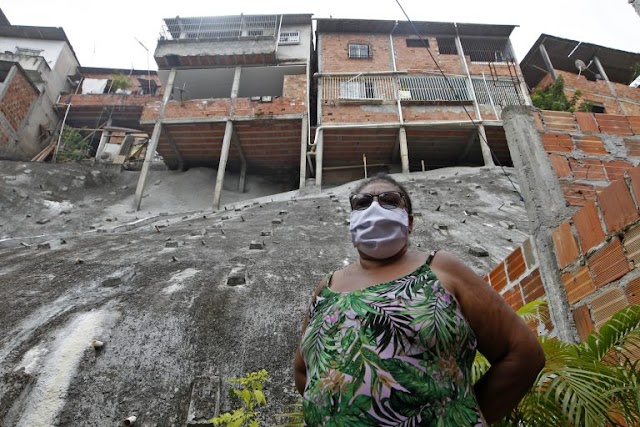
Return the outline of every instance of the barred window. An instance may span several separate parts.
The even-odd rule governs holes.
[[[279,41],[279,45],[291,45],[300,44],[300,32],[298,31],[289,31],[287,32],[281,32],[280,34]]]
[[[371,47],[368,44],[350,43],[348,47],[349,58],[360,59],[368,59],[372,57]]]

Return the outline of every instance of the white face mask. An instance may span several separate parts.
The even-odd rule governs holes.
[[[373,258],[380,259],[390,258],[398,253],[408,243],[408,212],[403,208],[387,209],[380,206],[376,199],[370,206],[364,210],[356,210],[351,212],[350,223],[350,232],[353,245],[361,252]]]

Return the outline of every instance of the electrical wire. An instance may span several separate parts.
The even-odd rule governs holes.
[[[491,154],[492,158],[496,161],[516,193],[520,196],[520,201],[524,202],[524,198],[511,179],[498,158],[489,145],[487,139],[481,131],[479,125],[469,112],[460,96],[453,86],[451,82],[438,63],[430,49],[428,43],[423,38],[417,29],[400,2],[400,0],[395,0],[411,27],[414,33],[418,38],[426,49],[430,57],[452,92],[457,99],[455,101],[460,101],[459,105],[461,106],[474,127],[475,127],[481,142],[485,144]]]

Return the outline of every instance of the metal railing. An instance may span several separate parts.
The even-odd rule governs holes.
[[[373,76],[356,75],[352,76],[329,76],[323,77],[323,91],[322,95],[323,99],[334,100],[372,100],[381,101],[398,99],[393,76]]]
[[[399,87],[402,92],[400,94],[401,99],[410,100],[439,102],[442,101],[471,101],[472,99],[470,92],[467,87],[466,78],[461,76],[447,76],[447,80],[443,76],[431,75],[426,76],[399,76]]]
[[[180,17],[164,19],[165,24],[161,32],[161,39],[173,40],[182,39],[231,39],[265,37],[275,37],[277,34],[279,19],[279,15],[238,15],[234,16],[198,17],[184,18]]]
[[[513,80],[505,79],[492,80],[482,77],[472,77],[472,81],[477,100],[479,104],[496,105],[503,107],[509,105],[525,105],[526,102]]]
[[[485,37],[481,38],[465,37],[461,37],[460,39],[465,55],[470,57],[472,62],[497,62],[501,63],[513,60],[508,38],[489,38]]]

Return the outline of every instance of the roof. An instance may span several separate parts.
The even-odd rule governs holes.
[[[77,71],[81,74],[108,74],[141,75],[146,76],[150,74],[153,75],[157,75],[157,71],[153,70],[146,70],[124,69],[110,68],[88,67],[79,67]]]
[[[0,26],[9,26],[11,25],[8,19],[2,10],[1,8],[0,11]]]
[[[334,32],[345,33],[381,33],[388,34],[392,32],[395,34],[414,34],[414,30],[410,22],[406,21],[384,20],[342,19],[317,19],[317,33],[330,33]],[[422,21],[413,21],[413,25],[419,33],[423,34],[446,35],[450,35],[496,37],[509,37],[516,26],[512,25],[479,24],[467,23],[440,22]]]
[[[634,69],[640,62],[640,53],[633,53],[605,47],[598,45],[557,37],[542,33],[521,62],[520,67],[529,86],[534,88],[546,76],[547,72],[539,47],[544,44],[554,69],[568,72],[579,73],[574,62],[579,59],[588,65],[596,55],[604,68],[609,79],[614,82],[627,85],[637,76],[633,76]],[[589,68],[596,72],[595,68]]]
[[[48,27],[26,26],[19,26],[15,25],[9,26],[4,26],[0,25],[0,37],[8,37],[29,39],[48,40],[62,41],[67,43],[71,50],[78,64],[80,63],[74,50],[62,27]]]

